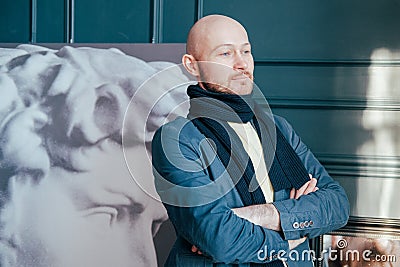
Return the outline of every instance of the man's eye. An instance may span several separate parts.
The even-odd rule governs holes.
[[[219,55],[224,56],[229,56],[231,54],[228,50],[227,52],[223,52]]]
[[[250,54],[252,52],[250,50],[246,50],[242,52],[245,54]]]

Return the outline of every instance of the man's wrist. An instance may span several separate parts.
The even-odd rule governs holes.
[[[280,215],[278,211],[274,205],[270,203],[263,205],[267,211],[264,213],[268,216],[265,216],[262,218],[264,221],[265,226],[264,227],[272,230],[279,231],[281,230],[280,219]]]
[[[233,211],[236,215],[249,221],[255,224],[272,230],[279,231],[281,230],[280,221],[280,215],[278,211],[274,205],[270,203],[266,204],[262,204],[249,206],[233,209]]]

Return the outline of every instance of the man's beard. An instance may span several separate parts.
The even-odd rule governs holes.
[[[232,86],[227,87],[220,84],[211,83],[207,82],[199,82],[200,86],[204,88],[205,90],[217,93],[234,94],[239,94],[239,92],[233,88],[231,88]],[[253,80],[251,75],[251,78],[247,78],[251,80],[251,85],[248,85],[252,87],[250,91],[251,92],[253,88]],[[246,82],[249,82],[247,79]]]
[[[205,90],[217,93],[227,93],[232,94],[233,91],[226,87],[219,84],[203,82],[200,83]]]
[[[235,77],[240,76],[245,76],[246,78],[244,81],[247,83],[251,82],[251,85],[243,85],[246,86],[251,86],[251,89],[249,93],[251,93],[253,89],[253,83],[254,77],[252,72],[246,71],[243,72],[239,71],[234,71],[237,73],[234,75],[232,75],[226,83],[216,83],[209,80],[211,79],[207,79],[207,76],[204,70],[200,68],[200,76],[201,80],[198,84],[204,89],[212,92],[230,94],[240,94],[240,90],[238,90],[231,84]]]

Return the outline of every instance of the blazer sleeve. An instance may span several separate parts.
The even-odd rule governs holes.
[[[178,129],[167,124],[157,131],[152,142],[152,157],[156,188],[167,209],[169,217],[179,235],[198,248],[204,254],[210,257],[214,262],[233,263],[263,263],[277,259],[279,251],[289,252],[288,242],[284,240],[280,233],[253,224],[248,221],[237,216],[233,213],[226,200],[226,194],[214,199],[203,196],[204,192],[201,188],[215,182],[210,180],[210,175],[204,165],[203,161],[198,159],[201,157],[200,149],[196,147],[198,141],[193,142],[190,133],[180,134]],[[189,203],[194,199],[205,199],[204,203]],[[219,185],[215,183],[215,188],[209,192],[209,196],[218,190]]]
[[[349,217],[350,208],[348,199],[344,190],[338,183],[331,178],[325,169],[309,149],[295,132],[290,124],[283,118],[276,116],[275,120],[278,126],[300,158],[308,172],[314,177],[318,179],[317,185],[319,189],[315,192],[302,196],[298,199],[289,199],[278,201],[273,203],[280,213],[281,225],[284,235],[285,240],[297,239],[306,236],[313,238],[344,226],[347,222]]]

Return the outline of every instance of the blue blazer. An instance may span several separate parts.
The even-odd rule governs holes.
[[[304,237],[313,238],[346,225],[349,215],[349,203],[343,188],[331,178],[325,169],[301,140],[287,121],[275,115],[275,122],[304,164],[309,173],[318,180],[319,190],[294,200],[289,198],[289,190],[284,189],[274,193],[274,204],[280,214],[282,232],[277,232],[254,224],[235,215],[231,209],[244,206],[241,199],[222,163],[215,154],[213,147],[188,119],[181,117],[161,127],[156,133],[152,142],[153,167],[156,189],[168,212],[169,217],[176,230],[177,238],[168,258],[166,266],[231,266],[250,266],[250,263],[264,263],[279,259],[287,262],[289,266],[312,266],[312,256],[307,240],[290,252],[287,241]],[[204,254],[200,255],[191,252],[193,244]]]

